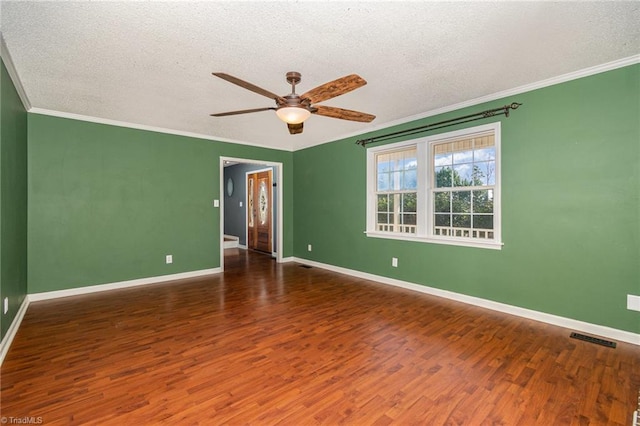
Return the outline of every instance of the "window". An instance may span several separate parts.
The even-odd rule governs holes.
[[[368,149],[368,166],[367,235],[374,237],[404,239],[446,244],[493,248],[501,248],[500,229],[500,123],[491,124],[424,138]]]
[[[393,151],[386,151],[375,155],[376,167],[376,194],[377,206],[376,213],[377,217],[376,229],[380,231],[412,234],[416,234],[416,221],[417,209],[416,205],[417,193],[417,153],[415,147]]]

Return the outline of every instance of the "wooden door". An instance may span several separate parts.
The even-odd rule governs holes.
[[[272,251],[272,171],[269,170],[260,172],[249,174],[247,178],[247,186],[248,202],[247,206],[248,248],[271,253]]]

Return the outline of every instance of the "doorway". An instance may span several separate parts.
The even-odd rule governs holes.
[[[283,217],[282,163],[227,157],[220,157],[220,267],[224,271],[225,255],[225,247],[233,246],[235,250],[258,250],[275,258],[277,262],[283,262]]]

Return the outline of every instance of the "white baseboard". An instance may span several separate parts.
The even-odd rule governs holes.
[[[381,283],[416,291],[423,293],[457,301],[484,308],[550,324],[633,344],[640,345],[640,334],[630,332],[550,314],[467,295],[408,282],[336,266],[322,263],[301,258],[293,257],[293,261],[312,266],[340,273]]]
[[[4,359],[19,328],[26,312],[30,302],[28,296],[25,297],[12,323],[4,337],[0,343],[0,367],[2,364]]]
[[[214,268],[167,275],[137,279],[119,282],[110,283],[63,290],[54,291],[30,294],[28,296],[30,302],[53,299],[58,298],[92,293],[117,289],[121,289],[143,285],[154,284],[170,281],[216,274],[221,273],[221,268]]]
[[[224,240],[223,245],[225,249],[230,248],[237,248],[239,245],[239,237],[231,235],[223,234]]]

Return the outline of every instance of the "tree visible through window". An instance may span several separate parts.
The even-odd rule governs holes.
[[[367,235],[376,237],[418,240],[441,243],[494,248],[501,248],[500,215],[500,122],[486,125],[368,149],[368,167]]]
[[[494,239],[494,198],[496,163],[495,139],[493,135],[486,135],[475,138],[470,138],[432,145],[434,178],[432,197],[434,201],[434,222],[433,235],[440,236],[464,237]]]
[[[417,207],[416,203],[417,191],[417,156],[415,147],[390,152],[386,152],[376,155],[376,169],[377,219],[377,230],[387,232],[416,233],[416,223]]]

